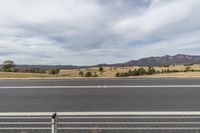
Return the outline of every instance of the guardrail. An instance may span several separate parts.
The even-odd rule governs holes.
[[[20,133],[32,133],[39,132],[39,133],[51,132],[53,123],[52,122],[52,113],[0,113],[0,133]]]
[[[97,133],[105,132],[103,133],[110,132],[121,132],[128,131],[132,132],[143,131],[141,132],[151,131],[155,132],[178,131],[194,132],[196,133],[200,131],[200,112],[67,112],[49,113],[51,112],[46,113],[42,113],[38,112],[39,113],[0,113],[0,132],[12,132],[17,131],[28,133],[44,132],[59,133],[63,132],[67,133],[72,132],[93,132]]]

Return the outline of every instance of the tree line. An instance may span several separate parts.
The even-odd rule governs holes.
[[[154,68],[150,67],[147,69],[147,70],[143,68],[135,69],[133,71],[129,70],[128,72],[124,72],[120,73],[119,72],[114,75],[117,77],[121,77],[134,76],[147,75],[151,75],[157,73],[157,72]]]
[[[134,76],[149,75],[163,73],[169,73],[184,72],[199,72],[199,70],[195,70],[188,66],[188,67],[185,68],[185,70],[176,70],[164,69],[164,70],[162,69],[161,71],[157,70],[157,72],[153,67],[149,67],[147,70],[143,68],[136,69],[132,70],[134,71],[130,70],[127,72],[118,72],[114,75],[117,77],[121,77]]]
[[[48,69],[34,68],[17,68],[14,62],[15,61],[8,60],[6,61],[4,61],[2,65],[1,71],[4,72],[16,72],[31,73],[42,73],[55,74],[59,74],[60,70],[59,68],[52,69],[46,70]]]

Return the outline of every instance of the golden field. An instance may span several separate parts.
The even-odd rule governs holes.
[[[200,78],[200,72],[179,72],[177,73],[169,73],[159,74],[149,75],[139,76],[142,78],[163,78],[161,77],[170,78]]]
[[[50,74],[44,73],[28,73],[10,72],[0,72],[0,79],[43,79],[66,78],[81,78],[81,75],[80,77],[79,73],[81,70],[85,75],[87,72],[91,72],[93,76],[95,74],[99,76],[97,77],[103,77],[114,78],[116,73],[118,72],[120,73],[125,72],[129,72],[127,71],[132,70],[140,68],[141,67],[135,66],[133,67],[103,67],[103,72],[99,72],[99,67],[90,68],[86,69],[61,69],[59,74],[57,75]],[[196,77],[200,78],[200,72],[176,72],[172,73],[162,73],[150,75],[134,76],[130,76],[130,78],[153,78],[172,77],[179,77],[177,78],[186,77]],[[156,71],[160,71],[169,69],[170,70],[174,70],[183,71],[188,67],[193,70],[200,71],[200,65],[198,64],[194,64],[196,65],[183,66],[185,65],[174,65],[167,67],[153,67]],[[144,69],[148,69],[148,67],[143,67]]]
[[[115,75],[118,71],[120,73],[125,72],[129,72],[127,71],[132,70],[140,68],[141,67],[136,66],[132,67],[103,67],[104,69],[103,73],[98,71],[99,68],[97,67],[85,69],[77,69],[65,70],[61,70],[59,76],[64,77],[82,77],[79,74],[80,71],[83,71],[84,73],[84,74],[88,72],[92,72],[93,75],[96,74],[99,76],[97,77],[115,77]],[[165,73],[150,75],[139,76],[140,77],[200,77],[200,72],[179,72],[177,73]],[[193,70],[198,71],[200,70],[200,64],[195,64],[193,65],[186,66],[182,65],[172,65],[168,67],[153,67],[156,71],[160,71],[169,69],[170,70],[174,70],[183,71],[188,67]],[[148,67],[143,67],[144,69],[148,69]],[[139,77],[137,76],[135,76],[135,77]]]
[[[18,79],[29,78],[53,78],[57,76],[55,75],[46,74],[34,73],[20,73],[16,72],[18,73],[14,72],[0,72],[0,76],[1,80],[3,78],[13,79],[18,78],[16,79],[20,78]]]

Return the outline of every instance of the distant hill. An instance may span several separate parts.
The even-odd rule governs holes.
[[[68,65],[19,65],[17,64],[15,68],[20,69],[31,69],[35,68],[46,69],[46,70],[59,68],[62,69],[73,69],[78,68],[76,66]],[[0,65],[0,68],[2,68],[2,65]]]
[[[159,57],[152,57],[142,58],[138,60],[132,60],[124,63],[108,64],[101,64],[89,66],[82,66],[64,65],[17,65],[17,67],[21,67],[26,68],[24,67],[33,68],[50,69],[59,68],[64,69],[68,69],[85,68],[95,67],[104,66],[162,66],[169,65],[184,64],[182,65],[189,64],[200,64],[200,56],[194,55],[190,55],[178,54],[173,56],[167,55]]]
[[[48,69],[53,69],[57,68],[64,69],[72,69],[77,67],[70,65],[16,65],[16,68],[27,69],[25,68],[29,69],[33,68]]]
[[[174,56],[165,55],[167,56],[157,57],[150,57],[144,58],[137,60],[132,60],[124,63],[114,64],[112,65],[117,66],[161,66],[165,65],[182,64],[200,64],[200,56],[186,55],[182,54],[178,54]]]
[[[65,65],[16,65],[16,68],[23,69],[27,69],[36,68],[45,69],[47,69],[45,70],[58,68],[63,69],[70,69],[83,68],[87,68],[103,66],[163,66],[167,65],[184,64],[182,65],[189,64],[200,64],[200,56],[188,55],[180,54],[176,54],[178,55],[172,56],[168,55],[160,57],[150,57],[144,58],[137,60],[132,60],[124,63],[108,64],[101,64],[89,66],[83,66]],[[3,65],[0,65],[0,69],[2,66]]]

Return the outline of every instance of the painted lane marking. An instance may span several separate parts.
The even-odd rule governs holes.
[[[111,85],[99,85],[95,86],[0,86],[0,89],[10,89],[17,88],[15,89],[22,88],[28,88],[26,89],[31,88],[29,89],[38,88],[190,88],[188,87],[193,88],[200,88],[200,85],[118,85],[120,86],[113,85],[115,86]]]

